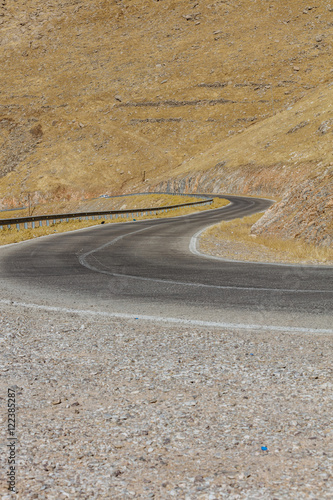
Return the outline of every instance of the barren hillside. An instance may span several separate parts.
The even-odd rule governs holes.
[[[35,199],[78,198],[83,195],[114,194],[168,185],[183,189],[213,189],[283,197],[290,190],[291,201],[297,196],[300,183],[312,182],[310,192],[323,184],[326,189],[321,193],[329,200],[332,195],[332,91],[332,56],[333,9],[327,0],[311,4],[303,0],[274,1],[258,0],[155,0],[119,1],[76,0],[60,1],[18,0],[13,3],[3,0],[0,10],[1,91],[0,96],[0,201],[3,206],[21,204],[30,192]],[[317,205],[304,213],[306,223],[332,218],[330,204],[323,212],[317,212]],[[328,237],[315,239],[326,244],[331,241],[329,225],[326,224]],[[270,231],[278,227],[270,218]],[[288,235],[301,234],[298,228]],[[303,206],[301,202],[296,210],[302,212]]]

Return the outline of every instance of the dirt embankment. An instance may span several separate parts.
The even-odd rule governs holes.
[[[300,238],[310,243],[314,243],[329,247],[333,245],[333,167],[327,170],[322,174],[317,176],[313,179],[307,180],[301,183],[299,187],[293,189],[286,194],[282,201],[272,207],[252,228],[251,233],[256,235],[275,236],[281,237],[285,239],[290,238]]]

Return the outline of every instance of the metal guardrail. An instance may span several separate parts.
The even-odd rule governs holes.
[[[115,218],[128,216],[131,214],[136,214],[137,216],[152,213],[166,212],[166,211],[188,206],[194,206],[204,204],[211,204],[213,201],[212,197],[204,200],[195,202],[191,202],[166,206],[150,208],[101,211],[92,211],[61,214],[42,215],[14,218],[0,219],[0,230],[2,230],[5,225],[9,229],[16,224],[16,229],[19,230],[22,223],[27,230],[29,222],[31,228],[35,228],[35,224],[38,223],[40,227],[45,220],[48,227],[51,220],[55,225],[57,220],[61,222],[66,221],[67,223],[70,219],[89,220],[89,218],[95,219],[95,217],[102,218],[102,216],[111,219],[115,216]]]

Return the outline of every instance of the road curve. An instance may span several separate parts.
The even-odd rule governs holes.
[[[333,305],[333,267],[295,266],[226,262],[203,258],[190,252],[189,247],[192,236],[205,226],[266,210],[272,202],[262,199],[222,195],[232,202],[226,207],[181,217],[114,224],[107,224],[78,231],[54,235],[2,248],[0,252],[0,265],[3,300],[8,297],[17,301],[79,309],[160,317],[175,317],[183,320],[212,321],[228,324],[275,326],[281,325],[289,328],[332,329]]]

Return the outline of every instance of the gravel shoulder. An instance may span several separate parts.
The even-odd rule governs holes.
[[[251,217],[248,217],[228,222],[224,222],[211,226],[200,233],[196,239],[196,250],[204,254],[224,259],[248,262],[265,263],[269,263],[326,266],[333,266],[333,252],[328,248],[322,248],[291,240],[285,241],[281,239],[275,239],[265,238],[266,245],[256,235],[250,234],[250,227],[259,215],[253,215],[251,223],[247,222]],[[233,230],[239,234],[233,235]]]
[[[13,386],[16,392],[17,410],[18,459],[17,482],[19,499],[112,498],[175,498],[179,499],[260,498],[332,498],[332,432],[330,428],[332,412],[332,337],[325,335],[288,334],[237,331],[179,326],[157,325],[151,322],[93,317],[85,314],[33,311],[25,307],[1,305],[0,321],[1,361],[2,444],[7,442],[7,388]],[[3,499],[11,498],[7,491],[7,485],[2,475],[0,490]],[[1,453],[1,466],[6,471],[6,453]]]

